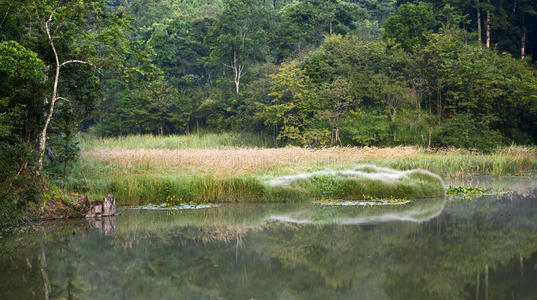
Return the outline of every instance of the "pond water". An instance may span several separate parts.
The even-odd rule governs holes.
[[[485,187],[500,187],[510,192],[464,198],[429,199],[391,207],[336,206],[312,204],[229,204],[216,207],[168,211],[160,210],[121,210],[122,216],[92,220],[80,220],[45,222],[26,232],[4,234],[0,239],[0,299],[317,299],[535,299],[537,292],[537,181],[535,177],[502,179],[482,177],[471,179]]]

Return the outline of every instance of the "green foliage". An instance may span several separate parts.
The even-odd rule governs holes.
[[[98,118],[83,127],[97,123],[93,131],[103,136],[146,133],[159,134],[189,133],[200,128],[211,130],[244,130],[271,133],[279,144],[292,144],[306,146],[345,145],[384,145],[415,144],[432,147],[432,134],[440,131],[437,127],[453,116],[463,113],[497,131],[510,143],[535,143],[535,69],[526,63],[475,44],[470,27],[475,10],[467,11],[474,3],[417,2],[400,4],[396,12],[394,1],[363,1],[359,3],[343,1],[272,1],[244,0],[183,2],[173,1],[156,2],[138,0],[114,6],[136,17],[135,24],[142,29],[131,38],[138,43],[139,57],[129,63],[136,67],[129,75],[129,82],[108,96]],[[523,3],[518,14],[530,10],[529,4]],[[502,16],[499,9],[493,12],[493,22]],[[365,122],[364,115],[370,112],[374,121]],[[487,5],[478,3],[483,15]],[[498,31],[499,23],[492,23],[492,29]],[[450,143],[436,140],[436,145]],[[378,40],[381,32],[385,39]]]
[[[487,152],[491,151],[502,144],[502,136],[498,131],[492,130],[484,124],[472,118],[466,114],[458,114],[443,123],[436,131],[433,140],[436,145],[445,147],[450,146],[461,148],[475,149]]]
[[[348,118],[345,122],[343,127],[344,133],[347,136],[355,143],[362,146],[377,146],[386,144],[390,137],[391,133],[389,120],[387,115],[373,110],[374,111],[359,111],[350,113]]]
[[[40,182],[31,172],[31,164],[35,162],[37,157],[33,149],[23,143],[8,143],[0,140],[0,185],[2,188],[0,190],[0,230],[7,226],[18,225],[25,221],[26,217],[26,207],[34,205],[38,205],[41,187]]]
[[[45,67],[43,61],[37,57],[37,53],[27,49],[15,41],[6,41],[0,43],[0,72],[8,78],[16,78],[33,82],[39,82],[44,80],[44,71]]]
[[[44,73],[45,67],[43,61],[38,58],[37,54],[14,41],[0,42],[0,175],[0,228],[10,225],[20,224],[24,220],[26,207],[37,203],[40,187],[39,182],[33,175],[33,165],[37,159],[32,146],[24,142],[24,138],[32,135],[27,128],[40,117],[32,109],[36,104],[35,94],[42,85],[45,77]]]
[[[422,47],[426,44],[427,38],[426,40],[427,35],[435,31],[438,27],[439,23],[436,17],[431,3],[419,2],[417,4],[409,3],[404,4],[398,7],[397,12],[393,15],[389,17],[384,25],[384,39],[391,40],[407,51],[415,51],[416,48]]]

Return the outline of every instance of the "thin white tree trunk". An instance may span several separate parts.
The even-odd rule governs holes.
[[[235,50],[234,54],[234,58],[232,67],[234,74],[234,79],[236,94],[239,95],[240,87],[240,81],[243,74],[243,67],[239,62],[238,64],[237,53]]]
[[[524,59],[525,57],[525,48],[526,36],[526,32],[524,31],[521,38],[521,59]]]
[[[476,1],[477,21],[478,34],[478,38],[480,49],[482,46],[482,36],[481,19],[481,9],[477,6],[479,5],[479,1]]]
[[[525,18],[525,7],[522,5],[519,9],[521,13],[522,36],[521,37],[521,59],[524,59],[525,57],[525,53],[526,37]]]
[[[48,39],[54,55],[56,66],[55,75],[52,93],[48,113],[47,112],[45,123],[41,132],[39,142],[39,157],[38,164],[37,175],[41,174],[46,147],[47,133],[48,127],[52,118],[54,111],[56,102],[59,100],[68,100],[58,95],[58,87],[60,75],[60,71],[63,66],[74,63],[86,64],[91,66],[97,69],[97,67],[92,63],[80,60],[69,60],[61,63],[54,43],[53,38],[50,32],[50,25],[57,8],[53,10],[48,19],[45,23],[45,30],[47,34]]]
[[[55,104],[57,96],[57,89],[58,85],[61,66],[59,62],[59,58],[51,35],[49,26],[52,21],[52,18],[56,10],[54,10],[50,15],[48,19],[45,24],[45,29],[52,49],[54,54],[56,64],[56,68],[53,88],[52,95],[50,103],[49,111],[47,115],[45,123],[40,135],[39,151],[38,170],[38,176],[42,169],[43,162],[45,150],[46,148],[47,130],[54,111]]]
[[[490,48],[490,44],[491,26],[491,18],[490,9],[487,9],[486,16],[486,47],[489,48]],[[490,4],[490,1],[487,2]]]

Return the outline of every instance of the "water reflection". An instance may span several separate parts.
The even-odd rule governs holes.
[[[275,205],[265,204],[230,205],[204,210],[170,212],[125,210],[123,216],[89,222],[81,220],[64,223],[49,223],[37,230],[1,237],[0,242],[0,299],[61,298],[107,299],[465,299],[523,298],[537,295],[537,271],[534,267],[537,263],[537,190],[533,187],[522,192],[480,197],[474,200],[440,199],[398,207],[327,207],[299,204]],[[301,222],[288,222],[277,216],[285,216]]]

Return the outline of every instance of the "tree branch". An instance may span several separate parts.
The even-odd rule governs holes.
[[[0,28],[1,30],[2,26],[6,19],[9,14],[11,7],[11,5],[9,5],[6,11],[6,13],[3,19],[2,18],[2,22],[0,22]]]
[[[99,67],[94,64],[90,62],[79,60],[69,60],[64,62],[59,66],[61,67],[65,66],[69,64],[76,63],[89,65],[93,67],[99,74],[103,75],[100,70]]]
[[[57,98],[56,96],[56,100],[63,100],[67,102],[71,103],[71,100],[68,99],[63,97],[58,96]]]

